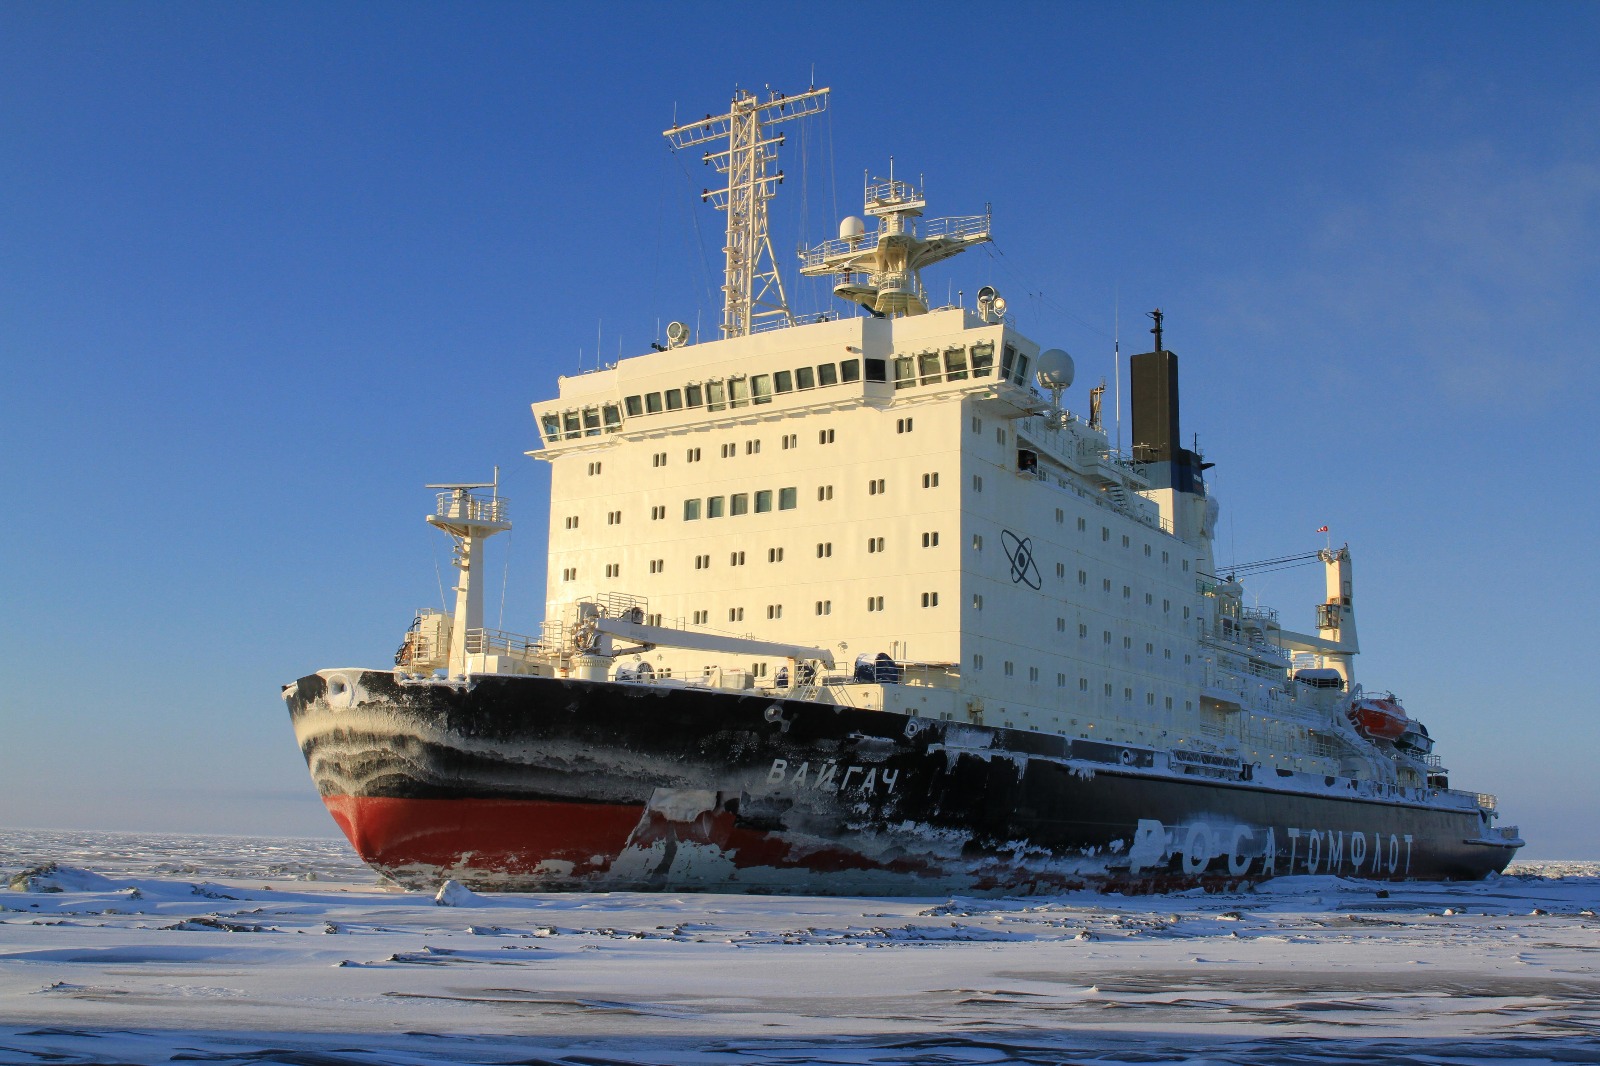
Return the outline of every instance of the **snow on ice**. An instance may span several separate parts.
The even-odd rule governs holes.
[[[1244,893],[1130,897],[1089,893],[1019,899],[849,899],[691,894],[481,895],[449,882],[434,896],[382,887],[342,842],[0,830],[0,952],[0,1063],[169,1062],[173,1057],[222,1063],[796,1063],[1371,1063],[1600,1063],[1600,862],[1522,863],[1488,883],[1384,885],[1326,877],[1283,877]]]

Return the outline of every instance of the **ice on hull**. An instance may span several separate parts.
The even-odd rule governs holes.
[[[714,689],[528,677],[477,677],[467,683],[397,679],[391,672],[350,670],[309,675],[290,687],[289,704],[298,739],[325,803],[364,861],[403,884],[426,888],[451,877],[476,889],[699,890],[841,894],[1018,893],[1082,887],[1152,890],[1233,884],[1292,874],[1327,874],[1389,880],[1475,879],[1505,868],[1516,844],[1490,831],[1476,805],[1452,807],[1438,794],[1355,796],[1349,782],[1227,778],[1178,768],[1150,749]]]

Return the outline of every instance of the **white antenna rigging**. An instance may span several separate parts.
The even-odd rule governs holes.
[[[1115,414],[1116,436],[1116,454],[1121,455],[1121,426],[1120,421],[1121,413],[1120,390],[1120,294],[1119,289],[1114,295],[1114,367],[1115,383],[1114,402],[1116,407]]]
[[[663,132],[675,152],[726,138],[727,149],[704,153],[703,160],[727,177],[727,188],[703,191],[702,198],[727,213],[723,321],[720,329],[724,338],[749,335],[764,320],[793,321],[781,283],[768,232],[767,204],[784,174],[768,175],[767,166],[777,160],[777,148],[783,144],[783,135],[770,136],[767,128],[780,122],[823,112],[829,91],[826,87],[791,96],[773,92],[764,103],[755,94],[736,89],[729,113],[673,127]]]

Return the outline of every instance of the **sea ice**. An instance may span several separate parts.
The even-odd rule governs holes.
[[[384,887],[341,842],[5,831],[0,836],[0,890],[0,1063],[169,1061],[366,1063],[677,1062],[696,1064],[1095,1062],[1337,1063],[1600,1062],[1600,980],[1592,961],[1600,947],[1600,862],[1524,863],[1489,883],[1383,885],[1337,878],[1280,878],[1247,893],[1136,897],[1083,893],[1022,899],[769,897],[689,894],[479,895],[451,882],[434,896]]]

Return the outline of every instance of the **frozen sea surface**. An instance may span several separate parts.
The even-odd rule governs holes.
[[[41,863],[58,866],[0,892],[0,1063],[291,1063],[303,1066],[472,1063],[910,1064],[1027,1063],[1600,1063],[1600,862],[1522,863],[1490,883],[1388,886],[1329,878],[1281,878],[1252,892],[1127,898],[1090,893],[1008,900],[773,897],[631,894],[478,896],[457,887],[435,897],[386,890],[340,841],[0,830],[0,886]]]

